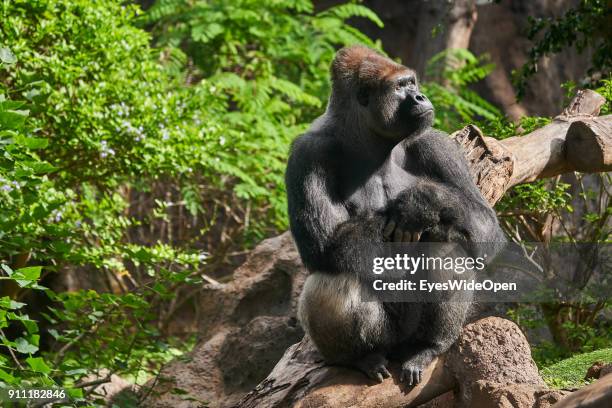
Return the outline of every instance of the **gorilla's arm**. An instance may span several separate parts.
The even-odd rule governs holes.
[[[311,270],[331,273],[350,272],[361,275],[366,271],[365,262],[377,252],[375,245],[383,241],[382,233],[385,221],[383,214],[374,214],[366,216],[350,216],[346,208],[337,197],[333,168],[328,164],[334,161],[321,146],[317,140],[313,140],[306,135],[296,140],[293,145],[285,177],[288,197],[289,214],[291,230],[304,264]]]
[[[468,234],[469,241],[482,243],[493,242],[506,242],[505,236],[498,222],[494,211],[485,200],[472,178],[465,157],[455,142],[445,133],[435,129],[431,129],[406,145],[404,167],[413,174],[439,184],[449,189],[453,197],[447,204],[451,208],[462,211],[466,216],[461,217],[464,223],[462,227]]]

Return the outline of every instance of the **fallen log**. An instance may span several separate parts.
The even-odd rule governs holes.
[[[506,385],[520,383],[527,383],[526,399],[535,400],[545,395],[548,400],[557,401],[564,395],[546,389],[531,359],[528,344],[524,340],[525,350],[519,351],[508,334],[518,329],[511,328],[512,323],[499,318],[492,333],[482,331],[480,337],[467,337],[479,342],[482,348],[493,338],[498,340],[497,347],[511,345],[516,347],[495,354],[495,360],[484,369],[468,364],[470,358],[479,361],[478,353],[467,356],[461,346],[473,327],[468,325],[451,351],[437,360],[427,369],[422,382],[414,388],[407,389],[397,381],[397,367],[391,366],[392,377],[379,384],[373,384],[362,374],[353,370],[325,365],[322,358],[308,338],[290,347],[267,378],[235,405],[240,408],[261,407],[374,407],[378,408],[418,406],[451,390],[459,390],[459,405],[470,406],[473,396],[477,394],[479,407],[501,396],[490,391],[493,384]],[[465,152],[475,181],[489,202],[494,205],[511,186],[574,171],[590,173],[612,171],[612,115],[597,117],[606,100],[595,91],[579,91],[568,107],[549,124],[526,135],[499,140],[484,136],[476,126],[471,125],[451,135]],[[530,360],[518,365],[517,375],[511,375],[514,369],[502,357],[508,355]],[[533,380],[529,373],[535,370]]]

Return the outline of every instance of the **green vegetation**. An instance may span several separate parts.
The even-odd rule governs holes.
[[[102,399],[83,389],[84,378],[111,372],[140,383],[157,373],[161,365],[193,344],[184,340],[197,330],[177,331],[172,324],[182,311],[189,310],[201,284],[212,276],[223,279],[254,243],[287,227],[283,173],[290,143],[324,108],[329,89],[328,68],[337,47],[355,43],[382,47],[345,22],[351,18],[364,18],[380,26],[382,22],[371,10],[353,2],[316,13],[310,0],[157,0],[146,13],[124,0],[97,2],[82,0],[15,0],[2,3],[0,31],[0,386],[67,386],[71,404],[103,405]],[[422,85],[437,109],[436,126],[452,132],[467,123],[478,123],[487,133],[502,138],[519,133],[518,126],[507,121],[500,111],[471,90],[470,85],[484,78],[492,69],[486,58],[474,56],[468,50],[452,50],[434,56],[427,70],[431,79]],[[499,206],[499,212],[524,212],[524,220],[504,218],[509,231],[529,231],[524,222],[539,228],[549,215],[561,217],[572,211],[566,184],[556,180],[516,188]],[[576,343],[536,347],[540,363],[550,363],[572,353],[611,345],[600,327],[564,316],[564,329]],[[518,310],[514,317],[524,327],[552,322],[556,315],[536,316]],[[550,118],[525,118],[519,126],[525,133],[547,123]],[[587,213],[594,226],[606,222],[610,209]],[[588,230],[587,239],[609,241],[609,229]],[[606,80],[598,92],[612,100],[612,81]],[[561,378],[553,365],[550,378]]]
[[[228,46],[199,69],[187,69],[184,51],[169,44],[162,49],[150,48],[151,35],[135,25],[141,13],[137,7],[117,0],[100,3],[66,0],[5,2],[0,37],[0,258],[2,262],[0,297],[0,381],[7,384],[71,386],[71,398],[95,401],[95,397],[84,394],[79,381],[102,368],[139,378],[156,371],[169,354],[171,340],[164,331],[175,310],[167,304],[181,286],[198,284],[212,254],[195,242],[228,232],[216,226],[234,222],[230,245],[239,248],[286,224],[282,174],[290,140],[304,129],[324,102],[327,68],[336,47],[349,41],[368,40],[342,21],[356,14],[377,20],[369,10],[353,4],[313,16],[310,2],[276,2],[265,11],[264,2],[237,3],[245,12],[207,32],[190,31],[199,50],[224,44]],[[177,243],[167,222],[177,204],[185,214],[181,223],[195,226]],[[83,284],[70,291],[53,291],[43,285],[62,286],[61,276],[76,269]],[[144,20],[162,28],[168,16],[156,6]],[[270,21],[265,17],[274,18],[278,32],[269,40],[261,42]],[[143,232],[166,225],[167,233],[149,241]],[[136,202],[147,199],[147,209],[136,212]],[[204,15],[211,19],[220,17],[209,9]],[[200,81],[192,85],[188,77],[196,75]],[[233,209],[220,216],[222,207]],[[36,310],[38,304],[54,306]]]
[[[612,348],[606,348],[583,354],[578,354],[549,366],[540,370],[542,377],[549,386],[556,388],[570,388],[579,387],[585,384],[585,376],[588,368],[595,362],[612,363]]]
[[[528,61],[514,74],[514,81],[519,97],[523,96],[528,81],[538,70],[539,64],[542,58],[555,54],[572,47],[579,53],[583,53],[588,49],[592,49],[590,75],[585,82],[593,86],[610,74],[612,67],[612,42],[610,42],[611,31],[609,18],[610,14],[609,3],[605,0],[581,0],[577,6],[569,10],[560,17],[539,18],[529,17],[530,26],[527,35],[528,39],[534,41],[534,47],[530,50]]]

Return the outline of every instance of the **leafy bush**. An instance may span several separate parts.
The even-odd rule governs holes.
[[[570,9],[561,17],[536,18],[529,17],[530,25],[526,36],[535,43],[530,51],[527,62],[514,73],[513,79],[519,98],[524,95],[528,80],[538,71],[538,65],[541,59],[573,46],[580,54],[588,49],[592,49],[591,64],[588,73],[593,77],[586,79],[586,83],[595,84],[609,74],[612,67],[612,44],[609,33],[609,3],[604,0],[581,0],[578,5]]]
[[[323,105],[329,66],[335,47],[356,41],[373,43],[343,21],[350,16],[361,16],[380,22],[367,8],[352,4],[314,15],[310,1],[270,2],[255,1],[209,2],[168,2],[179,6],[160,14],[161,6],[154,7],[148,16],[139,18],[140,10],[119,0],[98,3],[81,0],[17,0],[3,5],[3,23],[0,27],[0,358],[0,385],[60,385],[70,388],[72,399],[96,402],[84,379],[117,373],[141,379],[156,371],[173,351],[167,329],[173,315],[190,297],[177,295],[188,285],[201,282],[203,270],[247,243],[286,225],[283,178],[284,164],[290,141],[306,127]],[[171,34],[161,50],[150,48],[150,35],[134,25],[137,20]],[[184,33],[185,52],[174,46]],[[191,27],[185,32],[175,30],[174,25]]]

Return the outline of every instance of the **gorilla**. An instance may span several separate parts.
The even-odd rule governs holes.
[[[371,277],[365,275],[362,264],[364,242],[373,252],[384,242],[461,242],[465,243],[506,242],[495,214],[473,181],[464,157],[455,143],[443,132],[433,129],[434,109],[427,97],[421,93],[413,71],[364,46],[352,46],[338,51],[331,66],[331,94],[326,111],[292,145],[286,173],[290,228],[303,262],[310,272],[300,298],[298,314],[304,328],[328,363],[355,367],[378,382],[390,376],[387,366],[389,358],[398,358],[402,365],[400,380],[412,385],[421,381],[422,371],[436,356],[446,351],[456,340],[468,314],[469,302],[400,303],[361,300],[360,291]]]

